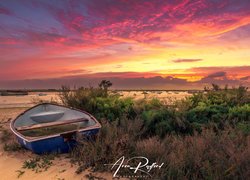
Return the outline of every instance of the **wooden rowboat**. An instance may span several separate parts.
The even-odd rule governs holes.
[[[79,110],[54,104],[48,103],[44,103],[35,106],[27,110],[21,114],[14,120],[11,122],[10,127],[12,131],[17,137],[19,143],[24,147],[31,150],[35,153],[40,154],[54,152],[61,153],[65,153],[69,151],[76,143],[76,137],[78,133],[78,135],[89,136],[94,135],[98,132],[101,127],[100,123],[91,115],[89,113]]]

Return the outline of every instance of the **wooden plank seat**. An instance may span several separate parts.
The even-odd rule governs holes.
[[[17,127],[16,130],[20,131],[24,131],[29,130],[41,128],[51,127],[60,125],[64,125],[68,124],[81,122],[85,121],[89,121],[89,119],[83,118],[78,118],[80,119],[75,119],[69,120],[59,121],[46,123],[38,124],[27,126]]]

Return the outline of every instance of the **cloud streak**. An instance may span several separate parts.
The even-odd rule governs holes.
[[[203,59],[174,59],[176,60],[172,60],[172,62],[177,63],[189,63],[203,61]]]

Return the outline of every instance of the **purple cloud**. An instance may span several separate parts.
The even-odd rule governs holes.
[[[188,62],[186,63],[196,62],[203,61],[203,59],[174,59],[176,60],[172,60],[172,62],[177,63],[185,63]]]
[[[246,76],[239,79],[245,81],[246,80],[250,80],[250,76]]]
[[[0,4],[0,14],[8,15],[12,15],[11,11],[6,8],[2,7],[1,6]]]
[[[206,77],[207,78],[211,78],[224,77],[226,76],[226,72],[222,72],[224,71],[220,72],[216,72],[211,74]]]

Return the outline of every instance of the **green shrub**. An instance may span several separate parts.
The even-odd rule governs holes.
[[[228,112],[229,108],[227,106],[223,105],[215,105],[207,106],[203,103],[198,103],[200,104],[196,107],[188,111],[187,110],[186,117],[187,115],[187,120],[192,123],[193,122],[203,124],[211,122],[215,122],[218,123],[221,121],[225,121],[225,120],[227,117]]]
[[[249,121],[249,114],[250,96],[246,88],[241,86],[230,90],[227,86],[223,89],[214,84],[212,89],[206,89],[206,92],[201,92],[193,94],[192,96],[183,100],[179,101],[172,105],[167,105],[158,99],[154,98],[150,100],[146,99],[143,99],[136,101],[130,98],[122,98],[118,95],[114,93],[108,92],[108,88],[111,84],[103,80],[103,84],[96,88],[91,87],[87,88],[81,88],[71,91],[68,87],[63,87],[63,92],[61,96],[61,99],[64,104],[70,106],[87,111],[94,115],[98,119],[105,119],[109,121],[116,121],[120,122],[122,118],[127,118],[131,120],[138,119],[143,119],[145,131],[145,136],[159,135],[161,138],[170,133],[185,134],[191,134],[195,131],[201,132],[204,127],[212,127],[216,129],[223,129],[225,125],[230,124],[235,125],[239,122],[245,121]]]
[[[113,121],[123,117],[127,115],[131,115],[133,108],[132,110],[133,103],[132,99],[128,98],[120,99],[118,95],[112,94],[107,93],[107,89],[97,88],[89,87],[91,88],[84,88],[82,87],[73,91],[70,91],[70,89],[66,87],[63,87],[63,92],[60,96],[60,97],[62,101],[65,105],[84,110],[91,113],[97,118],[99,119],[104,118]]]
[[[250,93],[246,90],[249,88],[242,86],[240,86],[237,88],[228,89],[228,88],[221,89],[220,87],[215,87],[214,85],[214,88],[210,89],[206,89],[206,93],[202,92],[193,94],[194,95],[190,97],[193,107],[195,107],[201,102],[205,103],[207,105],[226,105],[232,107],[232,106],[248,104],[250,103]]]
[[[221,129],[223,129],[225,125],[229,124],[233,125],[237,125],[237,123],[242,122],[249,121],[250,115],[249,111],[250,101],[250,95],[246,87],[240,86],[238,88],[228,89],[227,87],[223,89],[218,86],[214,85],[212,89],[206,89],[206,93],[197,93],[192,96],[181,103],[177,101],[176,107],[183,111],[179,112],[184,116],[186,120],[192,124],[194,130],[201,132],[202,127],[207,127],[212,126]],[[177,107],[182,107],[181,109]]]
[[[156,135],[156,134],[162,137],[167,133],[168,133],[175,130],[173,126],[172,127],[172,122],[173,122],[175,117],[173,112],[172,112],[167,109],[161,109],[157,110],[150,110],[146,111],[146,110],[142,112],[142,119],[144,120],[146,132],[145,131],[145,135],[150,135],[148,136]]]
[[[13,143],[8,143],[4,144],[4,148],[3,146],[4,151],[6,151],[13,152],[22,150],[22,148],[20,144],[16,142],[11,142]]]
[[[250,119],[250,104],[246,104],[241,106],[236,106],[229,109],[229,118],[238,121],[236,122],[241,121],[248,121],[249,123]]]
[[[248,122],[241,122],[237,124],[237,128],[242,131],[245,135],[249,135],[250,133],[250,123]]]

